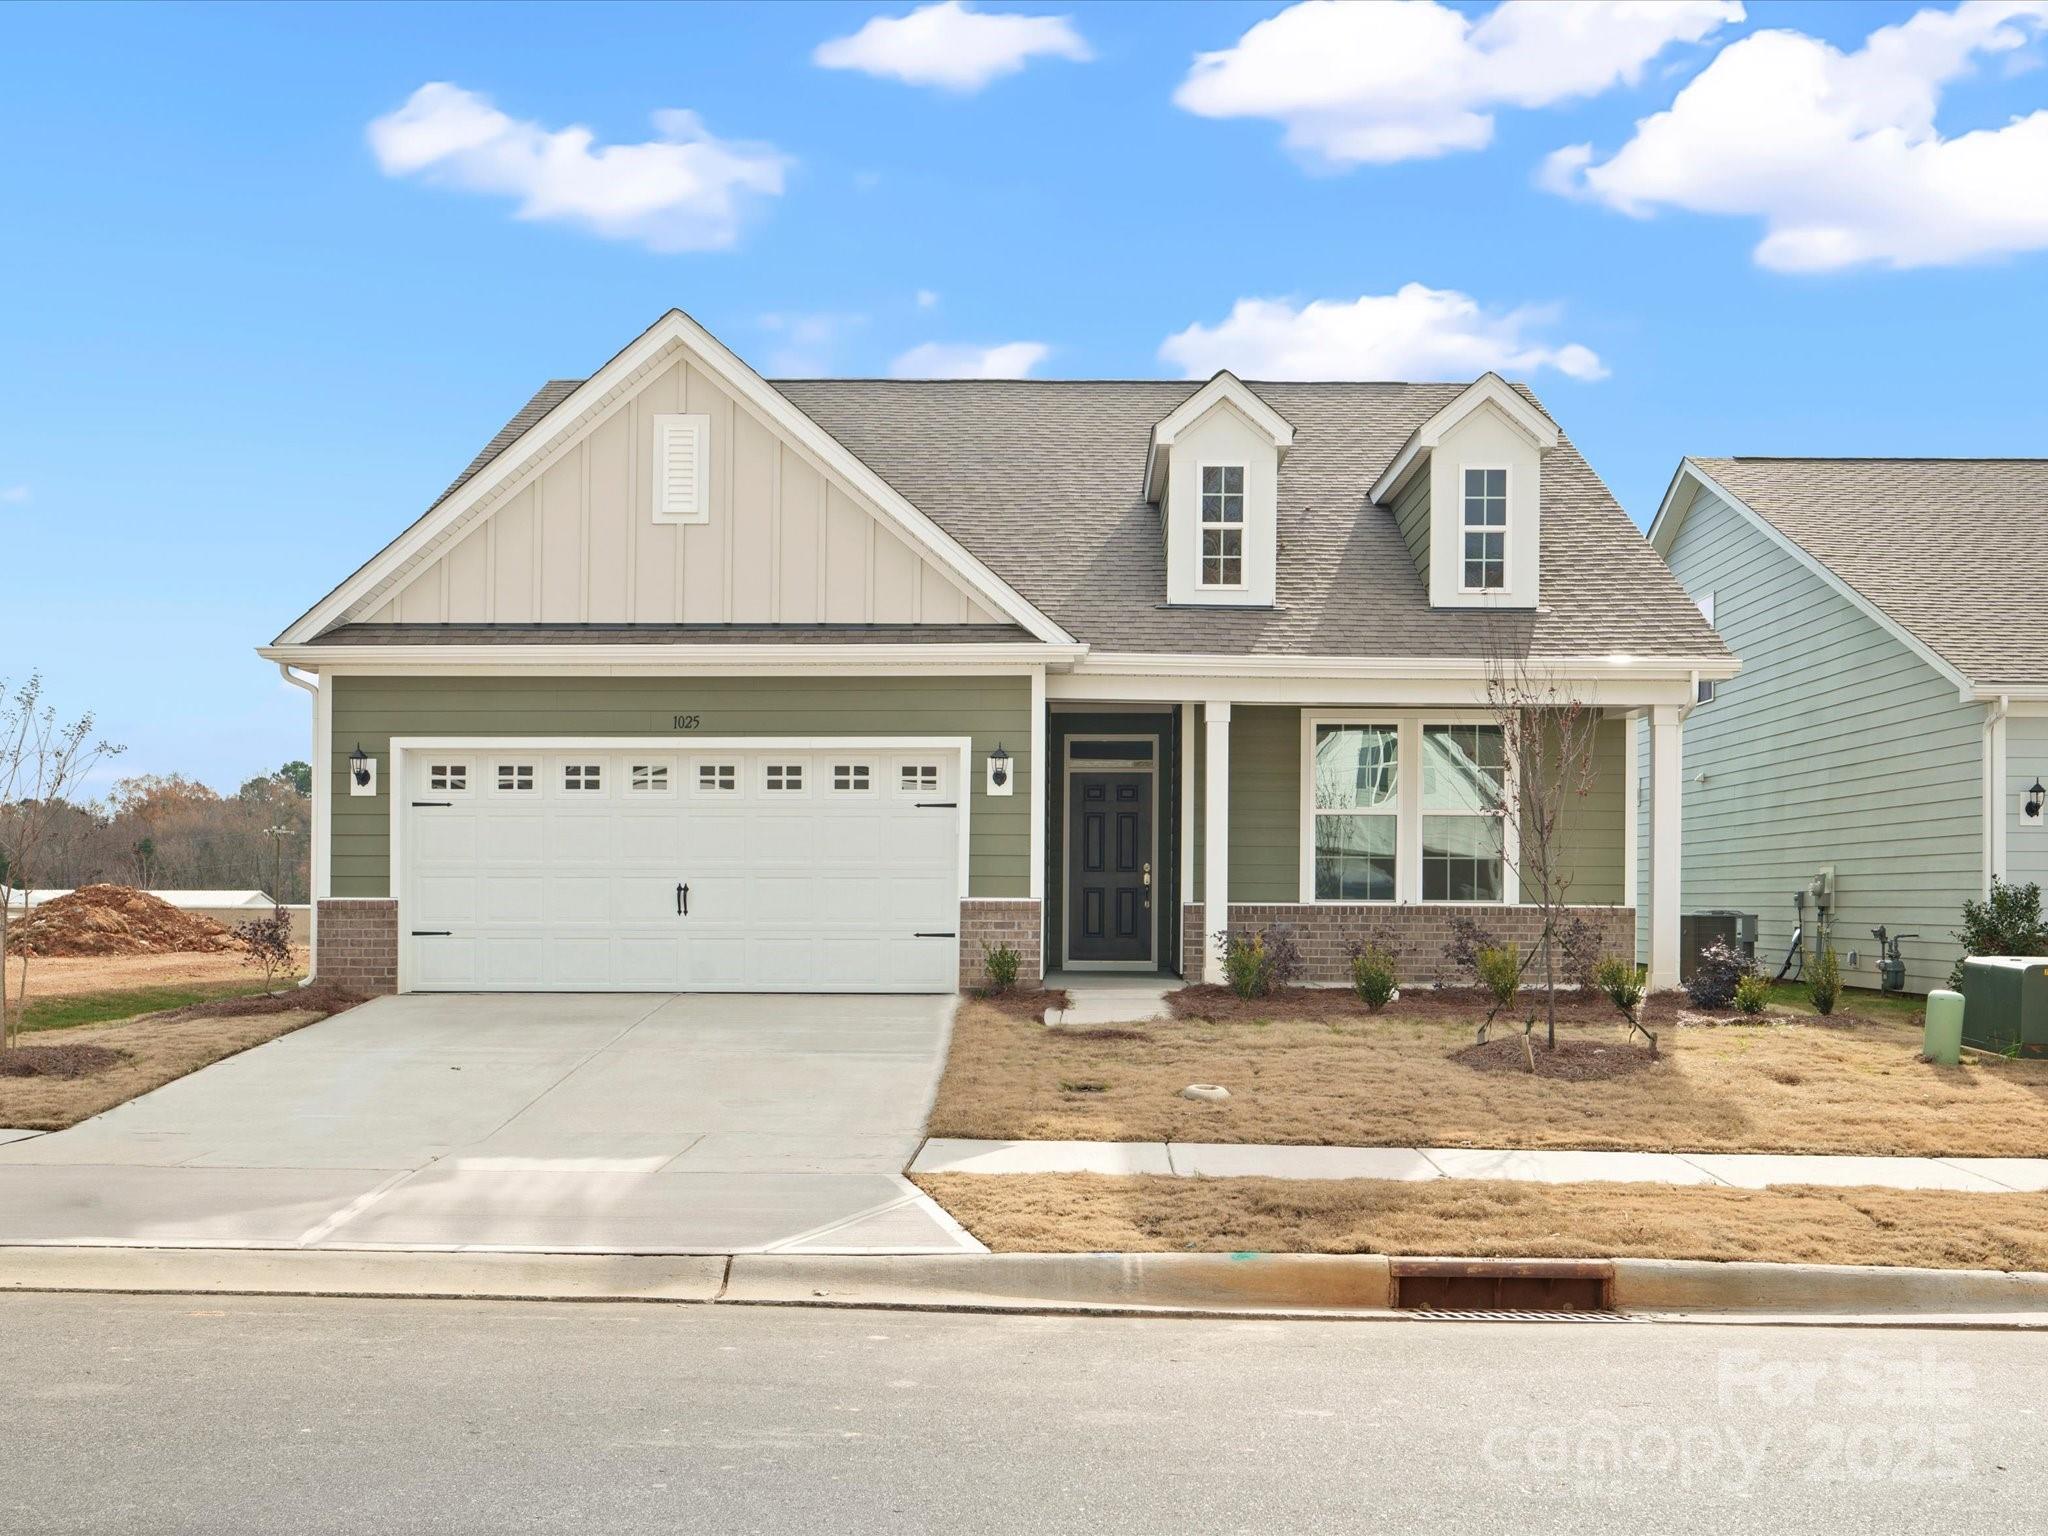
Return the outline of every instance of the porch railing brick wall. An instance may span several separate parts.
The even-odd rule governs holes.
[[[1035,899],[978,898],[962,900],[959,927],[959,987],[963,991],[984,987],[989,983],[983,944],[991,948],[1007,944],[1020,955],[1019,986],[1036,989],[1043,981],[1042,949],[1043,904]]]
[[[1231,930],[1250,932],[1281,923],[1291,927],[1305,961],[1304,981],[1348,982],[1351,950],[1371,938],[1393,952],[1403,984],[1436,983],[1452,938],[1452,919],[1463,912],[1501,941],[1514,941],[1526,952],[1540,943],[1543,916],[1537,907],[1407,905],[1393,906],[1288,903],[1231,905]],[[1577,906],[1563,909],[1563,919],[1581,918],[1593,929],[1600,953],[1632,958],[1635,952],[1636,914],[1631,907]],[[1203,906],[1191,903],[1182,910],[1187,979],[1198,980],[1202,958],[1215,939]]]
[[[353,991],[374,995],[396,993],[398,977],[398,913],[395,899],[324,899],[318,903],[314,972],[319,978],[337,983]]]

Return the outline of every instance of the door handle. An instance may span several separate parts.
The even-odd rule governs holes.
[[[687,883],[678,883],[676,887],[677,916],[688,916],[688,907],[689,887]]]

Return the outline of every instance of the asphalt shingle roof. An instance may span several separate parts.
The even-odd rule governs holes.
[[[2048,685],[2048,460],[1695,458],[1690,461],[1956,669],[1978,685]]]
[[[1543,469],[1542,607],[1533,613],[1434,610],[1390,510],[1368,501],[1369,488],[1414,431],[1466,387],[1455,383],[1249,383],[1296,431],[1279,473],[1279,599],[1271,610],[1167,606],[1159,510],[1143,500],[1143,470],[1152,427],[1201,385],[1190,381],[824,379],[775,381],[775,387],[889,484],[1074,637],[1106,652],[1398,658],[1466,657],[1489,654],[1723,657],[1729,653],[1659,558],[1567,438],[1547,457]],[[453,492],[577,386],[578,380],[556,380],[541,389],[442,496]]]

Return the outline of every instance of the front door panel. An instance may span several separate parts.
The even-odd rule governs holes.
[[[1153,798],[1151,773],[1095,769],[1075,772],[1070,779],[1067,924],[1067,960],[1074,962],[1150,962],[1153,957]]]

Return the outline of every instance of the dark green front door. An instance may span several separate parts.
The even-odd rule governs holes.
[[[1078,963],[1099,962],[1145,963],[1153,960],[1153,777],[1149,772],[1106,770],[1075,771],[1069,783],[1067,926],[1067,961]]]

